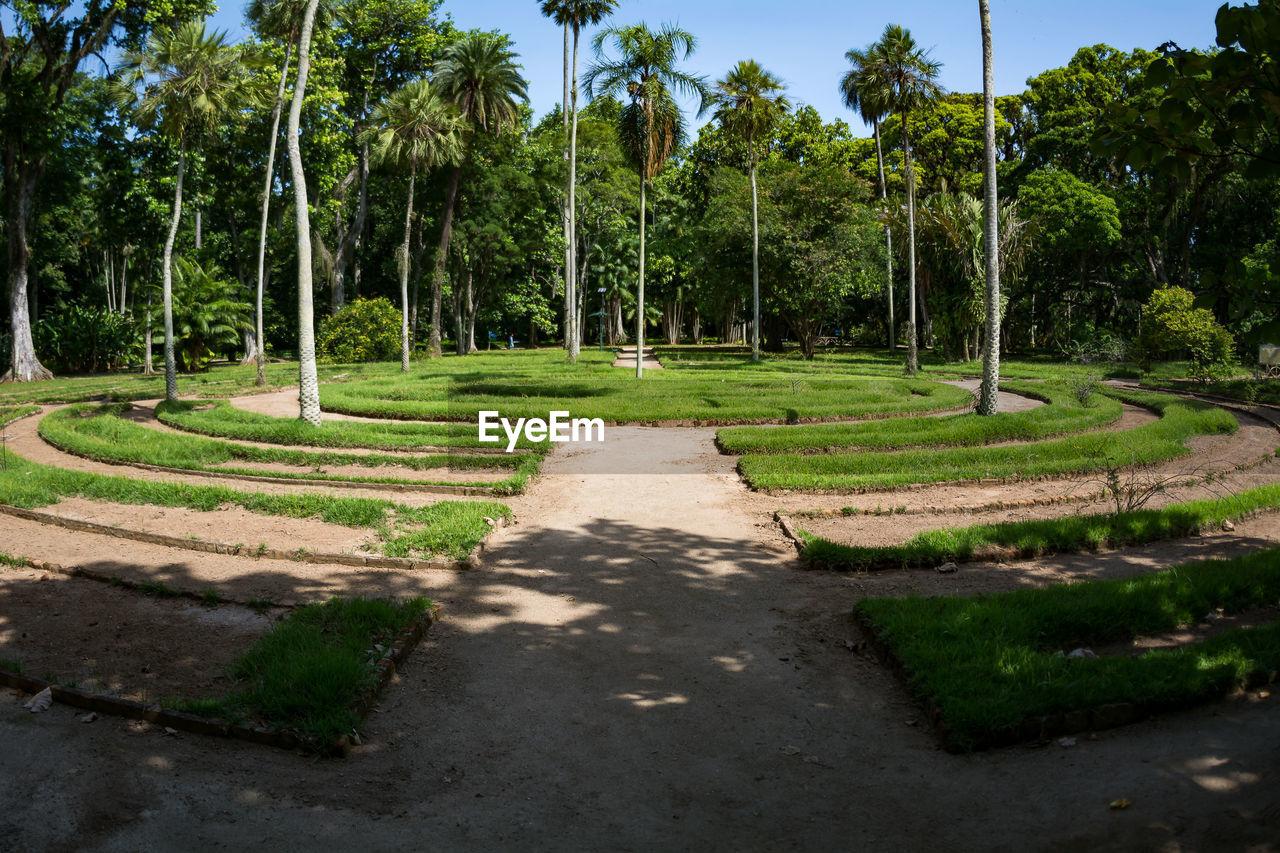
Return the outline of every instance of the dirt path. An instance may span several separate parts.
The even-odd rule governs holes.
[[[498,532],[481,571],[418,578],[446,614],[367,723],[368,741],[346,761],[315,761],[263,748],[160,733],[113,719],[82,726],[65,707],[33,717],[13,698],[0,704],[0,835],[20,849],[404,849],[429,843],[444,849],[638,849],[1129,850],[1272,849],[1280,831],[1280,709],[1256,694],[1082,739],[1074,748],[1012,749],[962,757],[941,753],[900,683],[876,662],[845,648],[856,635],[847,613],[870,579],[801,572],[768,514],[774,499],[747,492],[712,443],[713,430],[615,428],[601,447],[553,455],[531,492],[511,502],[524,524]],[[952,576],[898,573],[882,583],[1000,587],[1029,583],[1026,572],[975,564]],[[1106,806],[1121,796],[1133,804],[1122,812]]]

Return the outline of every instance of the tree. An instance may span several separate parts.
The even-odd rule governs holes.
[[[433,68],[433,80],[440,92],[452,101],[467,126],[466,137],[484,129],[498,133],[517,126],[519,121],[518,102],[527,102],[527,83],[520,74],[515,54],[501,37],[486,33],[476,33],[450,45]],[[463,170],[466,166],[470,147],[467,139],[466,153],[455,164],[447,191],[440,238],[432,280],[432,305],[429,349],[433,358],[441,355],[441,316],[443,289],[454,211]]]
[[[757,166],[759,158],[756,141],[771,130],[779,115],[789,109],[789,103],[782,95],[784,87],[780,80],[753,60],[746,60],[738,63],[723,80],[717,82],[714,96],[718,105],[716,115],[727,131],[740,137],[746,141],[752,197],[752,233],[753,306],[752,361],[758,361],[760,356],[760,339],[759,238],[757,189]]]
[[[379,104],[374,110],[371,126],[361,136],[362,144],[372,144],[374,160],[377,164],[409,171],[403,243],[398,256],[402,310],[401,358],[403,371],[408,373],[410,362],[409,299],[408,286],[411,228],[413,222],[415,181],[419,168],[430,169],[445,163],[456,163],[461,157],[461,119],[452,105],[425,79],[408,83]]]
[[[206,369],[210,354],[234,347],[238,343],[240,331],[248,320],[248,305],[238,298],[236,283],[223,277],[217,267],[201,265],[194,261],[179,257],[174,263],[173,326],[176,349],[184,371],[191,372]]]
[[[867,84],[872,90],[887,93],[887,106],[900,117],[907,189],[909,300],[907,373],[914,375],[919,370],[916,314],[915,179],[911,153],[911,141],[908,125],[909,115],[940,95],[943,91],[936,81],[942,65],[931,59],[928,52],[918,46],[908,30],[890,23],[870,50],[870,64],[866,66]]]
[[[177,400],[177,385],[173,325],[172,284],[172,254],[182,212],[183,181],[189,152],[214,134],[256,97],[245,53],[227,43],[225,32],[206,33],[204,22],[183,24],[175,31],[162,30],[149,37],[145,50],[127,53],[119,96],[122,102],[132,103],[135,118],[143,127],[153,127],[179,149],[171,220],[163,249],[162,268],[166,400]]]
[[[864,122],[872,125],[873,129],[880,194],[882,201],[887,201],[887,193],[881,135],[881,123],[890,111],[890,92],[883,76],[875,74],[874,45],[862,50],[850,49],[845,55],[851,67],[842,78],[840,88],[846,106],[851,110],[857,111]],[[884,227],[886,254],[888,324],[888,342],[890,354],[896,350],[896,329],[894,315],[894,303],[891,230],[887,222]]]
[[[617,127],[620,143],[637,170],[640,185],[638,278],[636,319],[637,329],[636,377],[642,379],[645,318],[644,299],[646,188],[674,153],[684,136],[683,116],[673,97],[674,92],[699,97],[705,109],[709,95],[704,79],[676,69],[677,60],[690,57],[696,46],[696,39],[687,32],[666,23],[655,32],[643,24],[607,28],[596,36],[593,45],[597,59],[587,74],[586,85],[589,95],[617,93],[629,97],[629,102],[619,114]],[[605,55],[604,45],[610,40],[619,56],[612,60]]]
[[[299,398],[301,419],[314,426],[320,426],[321,420],[315,347],[315,339],[310,222],[305,173],[301,159],[299,138],[301,110],[305,96],[307,76],[310,69],[310,47],[319,0],[309,0],[303,14],[299,43],[297,74],[287,123],[287,146],[291,170],[295,208],[295,225],[297,242],[299,326]]]
[[[12,346],[9,369],[0,379],[23,382],[51,378],[52,374],[41,365],[34,352],[28,297],[30,249],[28,236],[38,184],[52,153],[60,149],[59,113],[78,76],[81,61],[100,52],[119,28],[129,43],[136,43],[156,21],[179,20],[211,10],[207,2],[153,2],[125,3],[90,0],[71,9],[67,4],[33,3],[5,4],[11,11],[0,24],[0,139],[3,150],[3,176]],[[14,30],[6,33],[3,25],[12,22]]]
[[[998,411],[998,396],[1001,316],[998,224],[999,211],[997,195],[993,53],[989,5],[988,0],[979,0],[979,6],[983,59],[983,75],[985,167],[984,229],[985,255],[986,335],[982,383],[977,412],[981,415],[995,415]]]
[[[577,74],[580,31],[584,25],[595,25],[613,12],[617,5],[616,0],[541,0],[541,11],[572,33],[572,73],[566,83],[569,94],[566,106],[568,113],[568,154],[569,168],[566,186],[566,287],[565,296],[566,312],[570,319],[568,348],[570,361],[575,361],[579,355],[582,335],[577,323],[577,217],[576,194],[578,111],[578,97]],[[569,68],[569,57],[566,53],[565,62]]]

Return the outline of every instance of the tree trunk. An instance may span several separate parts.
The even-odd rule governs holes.
[[[571,124],[569,138],[568,218],[569,256],[570,260],[569,277],[573,283],[571,302],[575,307],[569,352],[570,361],[576,362],[580,353],[583,321],[580,292],[580,285],[577,269],[578,260],[576,208],[576,144],[578,124],[578,113],[577,100],[578,96],[577,77],[578,47],[580,31],[579,26],[576,22],[573,26],[573,59],[570,98]]]
[[[298,264],[299,346],[299,395],[301,420],[318,427],[321,422],[314,334],[313,279],[309,213],[305,174],[301,158],[299,135],[300,118],[310,64],[310,46],[315,16],[319,0],[307,0],[299,44],[297,75],[288,118],[287,145],[293,184]]]
[[[643,375],[643,351],[645,342],[644,287],[645,260],[646,208],[646,183],[641,172],[640,189],[639,248],[636,328],[636,378],[640,379]]]
[[[175,187],[175,193],[170,225],[164,245],[162,263],[163,343],[165,370],[166,400],[173,401],[177,399],[177,390],[175,344],[173,334],[172,295],[172,258],[175,240],[180,221],[182,206],[182,194],[185,165],[186,148],[182,146],[179,151],[179,156]]]
[[[891,356],[896,350],[896,332],[894,312],[893,270],[891,229],[887,223],[884,228],[886,248],[886,259],[888,298],[888,337],[889,349]],[[887,199],[887,187],[885,177],[880,131],[880,123],[878,119],[873,122],[874,137],[876,148],[879,181],[882,201]]]
[[[402,346],[401,361],[401,370],[407,373],[410,369],[410,314],[408,283],[410,260],[410,243],[416,173],[416,163],[411,168],[406,208],[403,243],[399,262],[400,288],[402,308],[402,317],[401,342]]]
[[[255,320],[256,337],[259,344],[256,359],[257,371],[255,384],[260,387],[266,385],[263,306],[265,283],[264,275],[266,242],[269,218],[269,204],[274,174],[274,163],[284,96],[292,46],[292,39],[285,45],[285,52],[272,113],[272,120],[264,187],[261,204],[261,214],[257,261]]]
[[[28,302],[28,272],[29,258],[28,231],[34,200],[38,171],[27,164],[15,165],[17,158],[6,151],[5,188],[8,199],[7,235],[8,241],[9,287],[12,343],[9,369],[0,381],[24,382],[51,379],[53,374],[43,366],[36,357],[31,328],[31,314]]]
[[[753,140],[748,138],[749,155],[751,159],[750,170],[750,178],[752,197],[752,244],[753,300],[752,360],[759,362],[760,356],[760,309],[759,286],[759,264],[758,260],[759,246],[758,220],[757,183],[757,174],[754,156]]]
[[[983,54],[984,98],[985,208],[986,315],[984,364],[978,414],[991,415],[998,411],[998,395],[1001,321],[1000,310],[998,211],[994,103],[993,50],[988,0],[979,0]]]
[[[151,310],[153,296],[149,287],[147,293],[144,340],[143,369],[144,375],[154,375],[153,354],[153,322]]]
[[[900,115],[903,131],[908,204],[908,226],[909,238],[908,242],[909,288],[908,351],[906,369],[907,375],[915,375],[919,369],[916,318],[917,310],[915,224],[915,177],[911,154],[911,146],[906,122],[907,116],[905,111]]]
[[[467,355],[478,351],[475,341],[475,321],[477,310],[477,304],[473,287],[473,272],[469,269],[467,275],[467,280],[465,294],[466,320],[466,342],[464,350]]]
[[[432,281],[432,297],[431,328],[429,334],[429,351],[432,358],[441,356],[441,331],[440,327],[442,302],[443,284],[451,234],[453,214],[463,166],[460,162],[454,169],[447,192],[440,239]]]

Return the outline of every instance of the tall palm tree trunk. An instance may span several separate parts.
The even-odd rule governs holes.
[[[978,414],[991,415],[998,411],[998,394],[1001,324],[1000,307],[998,209],[997,188],[994,104],[993,50],[988,0],[979,0],[983,56],[984,102],[985,194],[984,226],[986,277],[986,309],[984,366]]]
[[[646,182],[641,171],[640,190],[639,251],[638,270],[637,310],[636,325],[637,329],[636,340],[636,378],[640,379],[643,375],[643,352],[645,340],[644,332],[645,328],[644,297],[646,210]]]
[[[315,350],[311,235],[305,173],[301,159],[299,136],[300,117],[310,65],[310,46],[315,16],[319,0],[309,0],[305,10],[299,43],[297,74],[287,124],[287,147],[291,169],[295,206],[298,271],[299,341],[299,394],[301,419],[315,426],[321,423]]]
[[[280,120],[292,45],[292,39],[286,45],[273,111],[264,189],[262,198],[259,240],[257,258],[256,315],[257,361],[256,386],[266,386],[265,363],[264,319],[263,315],[265,251],[269,217],[269,205],[274,173],[274,165]]]
[[[752,158],[750,170],[750,177],[752,196],[752,236],[753,244],[752,251],[753,273],[753,319],[752,342],[752,361],[760,361],[760,342],[759,338],[760,322],[759,275],[758,253],[759,249],[757,186],[757,172],[753,152],[753,143],[749,140],[748,145],[752,152]]]
[[[400,286],[402,306],[402,324],[401,335],[402,351],[401,368],[403,372],[408,372],[410,368],[409,296],[408,289],[408,279],[410,263],[410,244],[416,173],[416,163],[411,168],[405,219],[404,236],[399,264]]]
[[[173,329],[172,290],[172,255],[182,209],[182,195],[186,149],[184,144],[180,149],[175,185],[175,195],[170,225],[163,248],[162,271],[162,291],[164,340],[163,344],[165,367],[166,400],[173,401],[177,399],[176,362]]]
[[[573,306],[569,360],[576,362],[580,354],[582,326],[578,305],[580,301],[579,294],[576,213],[576,144],[578,124],[578,94],[577,77],[578,49],[580,29],[576,22],[573,26],[573,51],[570,99],[569,170],[567,199],[568,223],[569,263],[567,280],[571,282],[571,296],[566,303]]]
[[[429,353],[433,358],[442,356],[441,339],[441,315],[443,286],[452,227],[452,220],[463,166],[460,162],[454,169],[447,192],[441,233],[432,280],[432,288],[431,327],[429,335]]]
[[[574,332],[573,287],[572,263],[571,212],[568,189],[566,188],[562,217],[563,236],[565,244],[564,257],[565,286],[564,297],[564,343],[566,350],[572,353]],[[570,24],[564,23],[562,126],[566,136],[563,157],[567,167],[570,160],[569,142],[571,115],[570,94]]]
[[[904,111],[902,118],[907,186],[908,214],[909,315],[908,320],[908,355],[906,369],[907,375],[914,375],[919,371],[918,356],[917,326],[916,322],[917,310],[915,220],[915,179],[909,135],[906,129],[906,115]]]
[[[884,228],[886,247],[886,261],[888,296],[888,340],[890,355],[896,351],[896,334],[893,280],[892,241],[890,226],[886,223]],[[874,120],[873,126],[876,149],[880,188],[882,200],[887,200],[887,187],[885,177],[879,120]]]

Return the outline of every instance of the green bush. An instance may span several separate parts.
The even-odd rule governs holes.
[[[1209,310],[1193,307],[1194,297],[1190,291],[1179,287],[1166,287],[1154,291],[1144,309],[1144,329],[1135,346],[1135,357],[1145,372],[1154,360],[1186,351],[1191,358],[1190,376],[1202,383],[1229,377],[1235,368],[1235,342],[1230,332],[1218,323]]]
[[[117,367],[139,355],[137,327],[132,318],[97,306],[69,305],[42,318],[33,329],[37,355],[46,366],[58,373],[90,373]]]
[[[394,360],[399,354],[401,347],[401,313],[388,299],[379,297],[374,299],[358,299],[349,303],[337,314],[322,320],[317,338],[317,356],[322,361],[336,363],[351,363]]]

